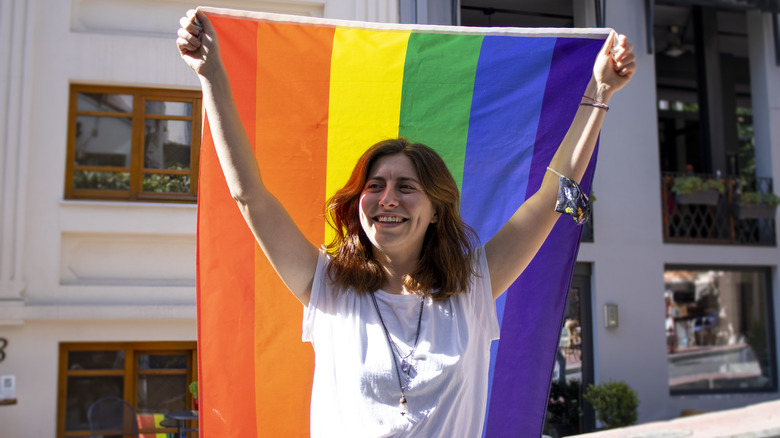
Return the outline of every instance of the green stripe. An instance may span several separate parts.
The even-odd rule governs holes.
[[[472,96],[478,59],[483,37],[479,35],[459,35],[412,33],[409,39],[404,70],[399,127],[399,135],[412,141],[425,144],[435,149],[443,157],[460,188],[462,184]]]

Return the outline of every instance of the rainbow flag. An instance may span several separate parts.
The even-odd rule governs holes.
[[[320,245],[329,237],[323,221],[324,201],[345,182],[360,153],[379,140],[401,136],[431,146],[443,156],[462,191],[462,215],[485,243],[540,184],[546,167],[570,125],[591,74],[593,61],[609,31],[602,29],[501,29],[362,23],[205,8],[216,29],[237,105],[268,187],[275,193],[311,242]],[[210,438],[260,436],[277,438],[309,435],[309,401],[314,361],[311,346],[301,342],[302,306],[283,285],[259,249],[228,192],[211,141],[206,122],[200,162],[198,229],[198,317],[201,435]],[[485,430],[487,436],[540,436],[565,303],[581,231],[569,217],[562,217],[528,270],[497,303],[502,338],[493,349],[490,398]],[[589,190],[594,162],[583,180],[584,190]]]

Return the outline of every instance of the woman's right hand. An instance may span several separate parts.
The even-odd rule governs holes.
[[[221,67],[222,62],[220,57],[218,41],[213,27],[209,19],[204,13],[194,10],[188,10],[185,17],[180,18],[180,27],[177,33],[178,37],[176,43],[182,58],[198,75],[207,76],[214,71]],[[201,26],[195,25],[195,17],[200,22]]]

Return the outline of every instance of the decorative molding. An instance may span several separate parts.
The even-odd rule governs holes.
[[[170,38],[175,36],[179,20],[187,10],[198,6],[197,2],[185,0],[71,0],[71,30],[77,32],[113,33],[153,36]],[[208,3],[209,5],[222,8],[268,12],[316,17],[323,17],[325,5],[323,1],[291,0],[219,0]]]
[[[63,233],[61,241],[61,258],[60,285],[136,286],[155,287],[171,287],[194,286],[196,278],[196,242],[194,236],[142,234]]]
[[[0,304],[0,328],[4,325],[17,325],[22,324],[27,320],[115,320],[119,319],[142,320],[176,319],[181,320],[196,320],[196,305],[191,305],[99,305],[21,305],[15,308],[9,308]]]
[[[24,288],[23,274],[26,182],[27,174],[27,157],[30,116],[31,74],[33,43],[33,24],[36,0],[8,0],[0,3],[0,59],[7,62],[0,63],[0,149],[0,210],[0,293],[0,300],[11,300],[20,299]]]
[[[0,326],[17,325],[23,324],[24,320],[23,316],[24,308],[24,304],[21,300],[9,301],[0,301]]]

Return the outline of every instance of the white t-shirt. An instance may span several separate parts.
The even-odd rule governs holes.
[[[484,252],[480,247],[476,258],[478,277],[471,278],[469,291],[442,301],[425,300],[422,316],[420,336],[413,366],[412,378],[405,392],[409,412],[402,416],[399,404],[401,393],[393,357],[370,294],[356,293],[352,290],[335,290],[327,278],[328,256],[320,253],[309,304],[304,310],[302,339],[312,343],[315,351],[315,366],[311,407],[311,437],[476,437],[481,435],[487,400],[490,341],[498,339],[499,329]],[[375,294],[382,317],[392,338],[405,355],[413,348],[417,328],[421,297],[414,295],[395,295],[379,290]]]

